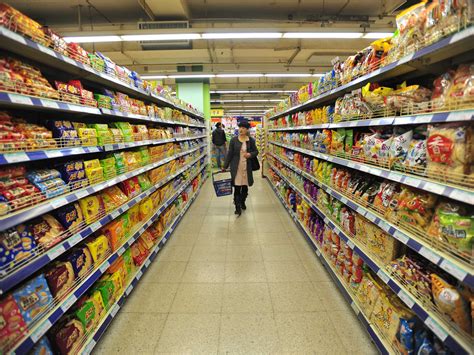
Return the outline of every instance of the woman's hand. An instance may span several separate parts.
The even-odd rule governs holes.
[[[248,159],[251,157],[251,154],[249,153],[245,153],[244,156],[247,160]]]

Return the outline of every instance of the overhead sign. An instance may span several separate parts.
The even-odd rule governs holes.
[[[222,109],[211,109],[211,117],[222,117],[224,114],[224,110]]]

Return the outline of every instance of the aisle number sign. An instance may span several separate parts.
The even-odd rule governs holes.
[[[224,114],[224,110],[222,109],[211,109],[211,117],[222,117]]]

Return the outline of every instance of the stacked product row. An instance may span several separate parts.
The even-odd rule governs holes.
[[[268,129],[267,145],[270,173],[274,180],[300,197],[290,199],[290,214],[299,219],[323,260],[343,284],[349,301],[359,305],[367,322],[388,340],[378,344],[382,352],[421,353],[471,353],[473,340],[474,280],[472,269],[474,262],[474,179],[474,146],[472,121],[474,117],[474,65],[472,61],[472,3],[440,0],[416,4],[397,16],[397,30],[392,37],[379,40],[343,62],[337,58],[333,61],[333,69],[316,83],[310,83],[267,114],[265,125]],[[383,283],[377,282],[377,297],[381,303],[380,289],[390,302],[379,305],[391,314],[382,314],[375,308],[365,306],[373,297],[359,287],[353,288],[354,277],[359,281],[360,269],[353,267],[360,262],[350,258],[355,252],[369,269],[372,285],[374,272]],[[436,335],[423,342],[416,334],[424,334],[426,326]],[[379,323],[378,317],[391,325],[389,332]],[[318,223],[308,221],[307,210],[317,218]],[[410,64],[416,61],[426,68]],[[374,340],[378,336],[368,329]]]
[[[196,195],[204,179],[207,162],[207,134],[202,116],[188,105],[170,96],[165,89],[140,79],[139,75],[114,63],[101,53],[89,53],[76,44],[66,42],[50,29],[42,26],[5,4],[0,4],[0,42],[5,51],[0,60],[0,104],[4,109],[0,114],[0,316],[0,353],[54,353],[65,354],[89,352],[107,327],[132,289],[170,235]]]
[[[396,19],[397,29],[392,36],[374,41],[371,45],[342,61],[337,57],[332,60],[333,69],[325,74],[317,81],[303,86],[298,92],[293,94],[273,109],[266,113],[268,118],[285,112],[295,106],[300,105],[339,87],[350,83],[359,77],[382,70],[406,56],[410,55],[419,50],[440,41],[441,39],[469,26],[472,19],[472,3],[468,1],[437,0],[429,2],[423,1],[401,12]],[[402,87],[392,94],[396,97],[388,101],[399,104],[404,102],[404,97],[413,95],[421,100],[427,93],[422,90],[414,93],[415,88],[406,89]],[[463,95],[463,91],[458,89],[457,94]]]
[[[120,82],[125,86],[135,89],[139,92],[152,93],[177,107],[183,107],[195,114],[199,114],[192,106],[174,97],[163,87],[154,82],[150,82],[141,79],[139,74],[115,63],[111,59],[99,52],[89,53],[76,43],[69,43],[47,26],[43,26],[3,2],[0,6],[0,26],[20,34],[45,47],[52,49],[53,54],[57,53],[65,57],[65,62],[79,62],[89,70],[98,74],[105,74],[111,78]],[[41,78],[41,74],[29,65],[13,60],[13,64],[9,59],[3,59],[0,64],[2,76],[2,90],[31,94],[37,96],[53,98],[88,105],[97,106],[97,101],[109,106],[116,105],[126,112],[133,112],[147,115],[147,109],[137,100],[131,99],[120,93],[116,96],[112,92],[105,89],[104,94],[94,95],[90,92],[83,89],[81,84],[76,81],[65,83],[55,82],[56,90],[45,80]]]
[[[291,213],[312,240],[325,263],[332,271],[344,289],[351,297],[357,308],[363,315],[368,326],[376,329],[382,343],[388,344],[390,352],[406,354],[414,353],[418,354],[425,353],[450,353],[439,338],[419,320],[416,316],[379,277],[364,261],[362,257],[329,226],[324,219],[312,209],[299,192],[286,183],[276,172],[270,169],[269,173],[273,185]],[[369,233],[373,238],[377,238],[377,232],[373,231]],[[414,270],[407,266],[405,271],[409,272]],[[345,224],[350,223],[346,219]],[[341,214],[345,213],[341,209]]]

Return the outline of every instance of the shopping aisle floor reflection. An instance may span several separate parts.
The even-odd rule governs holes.
[[[223,354],[231,353],[252,354],[300,353],[335,354],[376,354],[377,350],[311,249],[266,182],[257,176],[255,185],[250,189],[248,208],[239,219],[233,215],[232,197],[217,198],[214,193],[212,183],[208,181],[170,240],[141,280],[95,350],[95,354],[135,354],[184,353]]]

